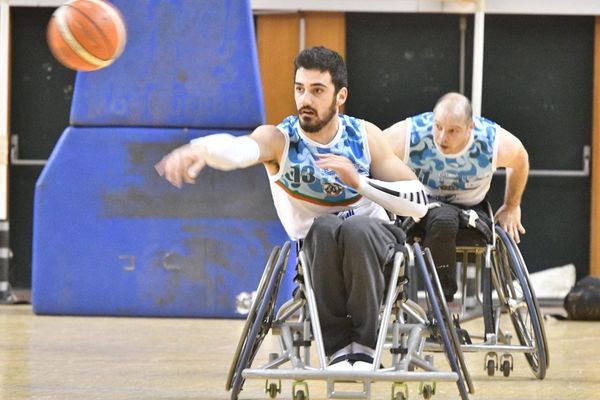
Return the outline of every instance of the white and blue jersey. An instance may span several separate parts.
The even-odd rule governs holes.
[[[370,177],[370,157],[364,121],[356,118],[339,114],[339,130],[329,144],[321,144],[309,139],[301,129],[298,116],[289,116],[276,127],[284,135],[286,142],[278,173],[269,177],[272,194],[278,215],[289,236],[293,239],[300,239],[305,237],[315,218],[321,215],[334,213],[344,218],[357,214],[369,216],[389,221],[387,213],[381,206],[362,196],[353,189],[340,181],[334,171],[321,169],[316,163],[319,154],[330,153],[346,156],[355,166],[359,174]]]
[[[428,112],[408,118],[404,160],[425,186],[432,201],[439,201],[466,206],[473,206],[483,201],[489,189],[496,166],[497,144],[496,137],[498,125],[492,121],[479,116],[473,118],[474,126],[471,133],[471,138],[463,150],[454,154],[444,154],[436,145],[433,134],[433,112]]]

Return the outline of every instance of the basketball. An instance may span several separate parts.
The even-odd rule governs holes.
[[[123,17],[118,9],[109,2],[102,0],[71,0],[58,8],[53,14],[47,27],[47,39],[51,52],[60,63],[73,70],[90,71],[101,69],[113,63],[123,51],[126,41],[126,29]]]

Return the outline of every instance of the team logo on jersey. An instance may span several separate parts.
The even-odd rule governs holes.
[[[322,182],[321,185],[324,192],[329,196],[336,197],[340,195],[344,190],[343,186],[335,182]]]

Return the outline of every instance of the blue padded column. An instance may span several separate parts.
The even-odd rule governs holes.
[[[33,306],[36,313],[55,314],[240,317],[235,298],[255,290],[271,248],[285,241],[285,234],[276,217],[263,166],[243,170],[226,172],[206,169],[195,184],[180,190],[170,186],[154,172],[152,165],[166,151],[195,137],[214,132],[178,129],[120,128],[68,128],[62,136],[36,185],[33,254]],[[291,291],[283,287],[284,294],[288,299]]]
[[[71,113],[71,124],[89,126],[139,126],[233,128],[253,128],[264,122],[264,108],[259,76],[253,18],[248,0],[116,0],[112,2],[123,12],[128,31],[128,40],[123,54],[110,66],[102,70],[77,74]]]
[[[264,120],[264,115],[251,10],[248,0],[114,0],[125,16],[129,36],[125,52],[114,64],[102,70],[77,74],[71,113],[71,126],[65,130],[37,182],[34,207],[32,300],[34,312],[44,314],[229,317],[241,317],[236,298],[247,298],[257,285],[268,255],[273,246],[282,244],[287,238],[273,207],[266,174],[262,166],[227,173],[206,168],[195,184],[178,191],[160,177],[152,167],[164,154],[196,137],[223,131],[238,135],[247,134]],[[280,298],[289,299],[290,289],[285,283]]]

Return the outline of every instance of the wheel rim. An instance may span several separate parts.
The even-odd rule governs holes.
[[[468,395],[464,377],[466,370],[463,370],[459,364],[457,352],[453,341],[450,337],[448,331],[455,328],[448,323],[442,315],[431,280],[429,278],[429,272],[427,269],[428,264],[425,262],[419,243],[413,244],[415,257],[415,262],[417,265],[427,293],[430,299],[430,303],[435,318],[438,322],[438,329],[444,345],[447,358],[453,372],[457,373],[458,379],[456,383],[462,400],[468,400]],[[435,268],[433,267],[433,273],[435,273]]]
[[[245,379],[242,375],[242,371],[251,365],[257,353],[259,348],[270,329],[274,316],[275,303],[281,279],[285,271],[287,260],[289,255],[290,243],[286,242],[279,253],[273,271],[264,291],[263,299],[269,299],[266,301],[262,301],[257,297],[258,308],[254,319],[250,324],[250,328],[247,336],[244,341],[240,354],[236,361],[235,369],[231,381],[232,399],[236,399],[243,386]]]
[[[226,384],[226,390],[230,390],[232,386],[232,381],[235,374],[241,353],[246,345],[248,333],[256,316],[256,313],[261,300],[264,296],[264,292],[273,272],[280,250],[280,247],[276,246],[271,252],[260,280],[257,289],[257,294],[248,313],[235,353],[231,363]]]
[[[521,345],[533,348],[533,351],[524,353],[529,365],[536,376],[542,380],[545,375],[546,363],[545,338],[537,305],[534,300],[534,296],[520,261],[516,255],[514,248],[507,235],[501,228],[495,227],[500,239],[496,241],[496,253],[494,259],[495,265],[502,291],[514,329]]]

